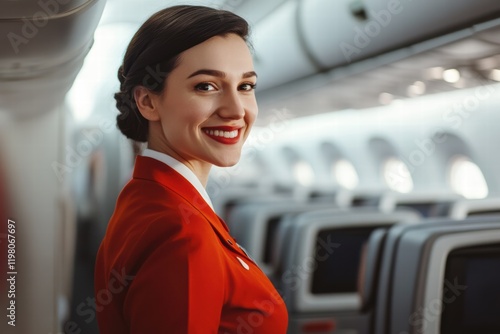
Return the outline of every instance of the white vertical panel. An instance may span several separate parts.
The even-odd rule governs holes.
[[[0,134],[2,149],[2,164],[5,169],[9,199],[13,205],[7,215],[17,223],[16,238],[16,267],[18,273],[16,283],[16,329],[6,325],[5,309],[1,312],[0,333],[59,333],[57,314],[57,301],[60,290],[64,286],[61,281],[62,247],[62,213],[60,205],[60,193],[62,186],[50,165],[55,161],[61,161],[62,136],[61,125],[63,120],[62,109],[60,108],[30,118],[12,119],[4,123]]]

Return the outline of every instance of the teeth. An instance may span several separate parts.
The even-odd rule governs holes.
[[[206,133],[212,136],[215,136],[227,138],[233,138],[237,137],[238,133],[238,130],[229,131],[215,130],[205,130]]]

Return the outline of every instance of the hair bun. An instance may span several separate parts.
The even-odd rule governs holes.
[[[147,142],[148,122],[140,113],[133,98],[128,91],[118,91],[114,96],[116,103],[116,107],[120,112],[117,116],[117,126],[122,133],[128,138],[136,141],[143,142]]]
[[[123,90],[126,82],[126,77],[124,73],[124,69],[123,65],[121,65],[118,70],[117,74],[118,74],[117,76],[119,80],[120,84],[120,89]]]

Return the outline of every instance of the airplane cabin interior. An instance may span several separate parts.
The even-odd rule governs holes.
[[[251,28],[249,43],[259,83],[255,92],[260,112],[236,166],[212,168],[206,189],[219,216],[225,221],[232,235],[271,280],[285,302],[289,318],[287,334],[500,334],[500,23],[500,2],[492,0],[209,0],[205,1],[65,0],[8,0],[0,2],[0,292],[0,333],[98,334],[93,279],[95,258],[121,190],[131,177],[135,159],[146,146],[126,139],[116,127],[117,111],[113,97],[119,86],[116,73],[130,39],[142,23],[155,12],[166,7],[181,4],[202,5],[232,11],[247,20]],[[241,333],[259,333],[257,328],[250,327]]]

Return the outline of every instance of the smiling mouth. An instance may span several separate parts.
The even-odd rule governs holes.
[[[241,128],[227,127],[214,127],[212,128],[206,128],[202,129],[204,133],[212,139],[218,142],[229,145],[239,142],[240,133]]]

